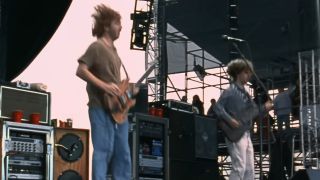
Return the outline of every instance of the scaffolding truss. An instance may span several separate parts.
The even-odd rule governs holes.
[[[159,77],[160,55],[160,47],[158,33],[158,12],[159,2],[158,0],[154,0],[152,4],[150,4],[150,23],[148,29],[148,35],[146,48],[145,55],[145,69],[148,69],[149,65],[155,62],[156,63],[155,67],[151,76],[147,78],[146,82],[148,86],[149,96],[150,98],[151,96],[151,102],[155,101],[159,101],[160,97],[159,98],[160,92],[160,88],[159,88],[161,84],[158,77]]]
[[[319,138],[320,118],[319,120],[320,112],[320,65],[319,50],[310,50],[298,53],[299,63],[299,79],[300,101],[300,119],[301,141],[301,148],[303,156],[303,163],[306,168],[315,168],[319,169]]]

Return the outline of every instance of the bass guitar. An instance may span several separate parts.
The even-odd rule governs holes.
[[[232,142],[236,142],[239,141],[243,134],[247,131],[247,127],[245,127],[240,121],[239,123],[239,127],[235,128],[232,128],[228,123],[223,120],[219,120],[218,124],[219,128],[223,131],[225,136]]]
[[[252,124],[251,121],[259,115],[259,108],[246,91],[234,83],[231,84],[229,89],[228,89],[222,94],[223,98],[228,97],[228,103],[224,105],[225,106],[220,105],[220,98],[215,107],[215,112],[218,118],[218,124],[219,128],[223,131],[225,136],[232,142],[237,142],[243,135],[247,131],[251,128]],[[229,117],[233,117],[235,121],[237,121],[239,125],[236,128],[231,126],[231,121],[225,120]],[[238,102],[238,104],[234,104],[234,102]]]
[[[135,84],[133,87],[129,82],[129,79],[122,80],[120,84],[118,85],[120,92],[119,96],[111,95],[105,92],[103,99],[104,106],[109,110],[110,110],[111,115],[116,123],[120,124],[124,123],[127,118],[127,116],[129,109],[135,105],[136,100],[134,99],[134,95],[136,95],[135,89],[140,86],[140,85],[144,79],[148,77],[148,76],[153,70],[155,68],[156,62],[152,62],[149,67],[142,76]]]

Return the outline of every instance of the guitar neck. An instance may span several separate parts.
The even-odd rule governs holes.
[[[136,83],[135,86],[137,87],[141,85],[141,84],[144,80],[145,79],[146,79],[153,70],[155,68],[156,62],[152,62],[150,66],[149,67],[145,72]]]
[[[142,83],[144,79],[141,79],[141,78],[135,83],[135,87],[139,87]]]

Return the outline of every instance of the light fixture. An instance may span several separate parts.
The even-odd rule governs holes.
[[[197,64],[196,66],[195,64],[193,69],[199,79],[202,81],[204,80],[204,78],[207,74],[204,68],[201,66]]]
[[[148,44],[149,30],[151,21],[152,13],[152,9],[151,7],[153,3],[153,0],[136,0],[135,5],[135,9],[134,13],[131,14],[131,20],[133,21],[133,25],[131,31],[131,38],[130,47],[131,49],[140,50],[146,50],[146,48]]]
[[[131,44],[135,46],[137,46],[137,48],[142,48],[144,51],[147,45],[147,38],[148,34],[146,28],[141,24],[137,24],[135,29],[133,30],[134,32],[131,40]]]

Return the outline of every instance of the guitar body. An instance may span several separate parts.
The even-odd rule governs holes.
[[[105,93],[103,99],[103,103],[106,108],[106,109],[110,110],[111,114],[111,115],[116,123],[120,124],[124,123],[127,118],[127,116],[129,109],[135,105],[136,101],[136,100],[131,97],[137,93],[138,93],[138,90],[135,90],[141,83],[153,70],[154,69],[157,62],[153,61],[150,65],[149,67],[139,80],[137,82],[134,87],[130,85],[129,80],[130,79],[126,79],[122,81],[121,82],[118,86],[120,90],[120,95],[118,96],[114,96],[107,93]]]
[[[130,108],[134,106],[136,101],[134,101],[136,100],[131,98],[131,93],[129,81],[130,80],[126,79],[121,82],[118,86],[120,90],[120,95],[118,96],[111,95],[107,93],[104,94],[104,98],[103,102],[105,107],[110,110],[111,114],[111,115],[116,123],[121,124],[125,122],[126,121],[128,112]]]
[[[220,128],[224,133],[227,138],[232,142],[236,142],[240,140],[240,139],[247,130],[248,129],[244,127],[240,121],[239,124],[240,124],[238,128],[233,128],[226,122],[222,120],[221,119],[218,123],[218,124]]]
[[[220,103],[222,99],[219,99],[215,107],[215,112],[219,119],[218,124],[220,128],[224,133],[225,136],[232,142],[236,142],[240,140],[244,133],[252,128],[252,120],[259,116],[259,109],[258,107],[247,92],[234,83],[226,90],[225,90],[221,97],[225,102],[222,106]],[[233,128],[227,120],[232,118],[237,121],[239,125],[237,128]]]

